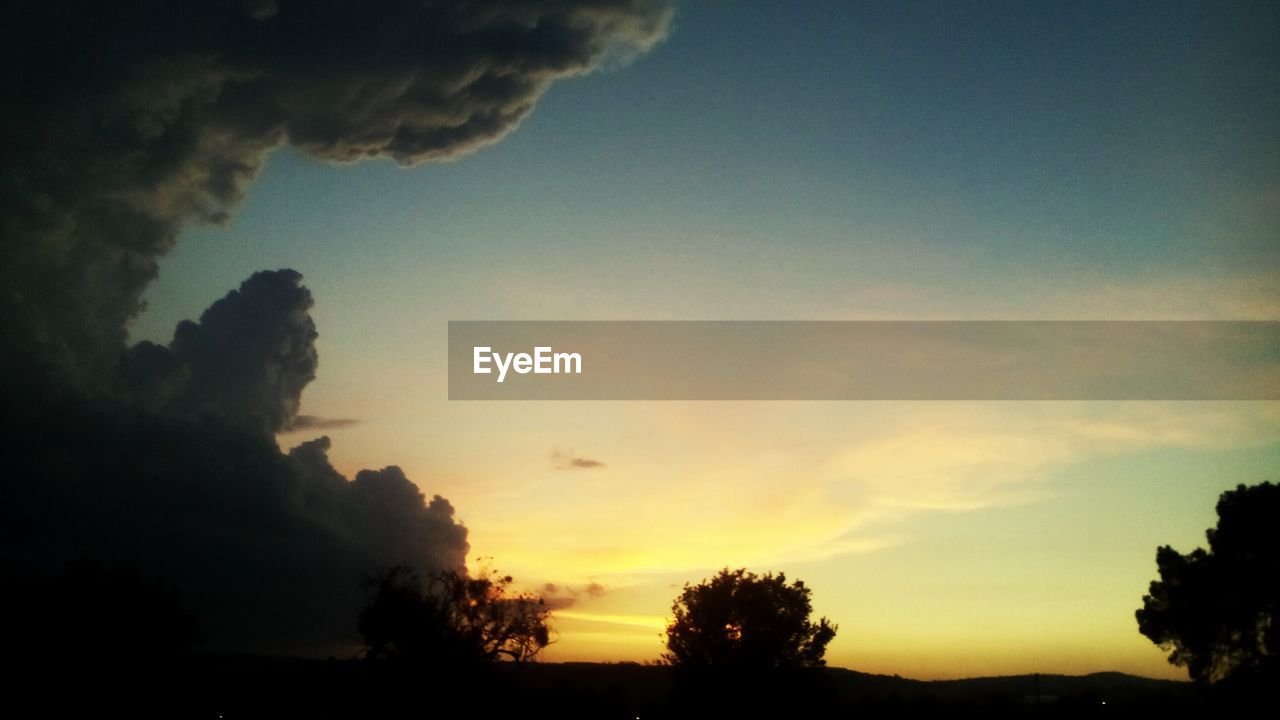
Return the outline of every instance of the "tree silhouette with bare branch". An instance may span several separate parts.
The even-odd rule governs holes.
[[[511,592],[512,578],[486,569],[473,576],[457,570],[438,571],[422,576],[408,566],[400,565],[365,580],[371,595],[359,618],[358,628],[364,639],[367,658],[424,662],[488,662],[505,659],[519,663],[533,660],[551,641],[548,623],[550,611],[543,600],[531,594]]]

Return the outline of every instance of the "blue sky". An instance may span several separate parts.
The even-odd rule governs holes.
[[[845,405],[451,404],[444,400],[444,345],[447,319],[1280,318],[1280,31],[1280,13],[1267,3],[731,3],[682,3],[669,38],[643,57],[553,85],[521,127],[497,144],[455,161],[406,169],[384,162],[328,166],[289,149],[276,152],[228,226],[190,228],[148,292],[151,308],[134,324],[133,337],[158,340],[259,268],[295,267],[315,294],[322,368],[302,411],[361,422],[333,433],[335,465],[346,470],[398,463],[427,491],[449,496],[471,529],[474,549],[533,583],[602,583],[612,590],[562,621],[561,658],[647,659],[675,584],[731,562],[787,562],[813,581],[820,607],[848,629],[831,649],[839,664],[930,676],[1047,669],[1169,672],[1131,621],[1161,542],[1195,544],[1212,521],[1212,498],[1235,483],[1267,479],[1280,452],[1275,404],[851,404]],[[921,596],[918,579],[940,564],[973,568],[987,585],[944,581]],[[601,459],[606,468],[581,474],[558,472],[547,459],[559,451]],[[912,591],[932,625],[910,629],[894,599]],[[1031,651],[1024,633],[1062,616],[1071,620]],[[1045,581],[1045,567],[1093,584],[1078,594]],[[941,627],[995,627],[984,649]],[[854,585],[895,567],[900,575],[872,594]],[[701,536],[686,524],[698,508],[715,508]],[[620,506],[634,513],[634,527],[610,519]],[[689,503],[676,512],[657,499],[678,496]],[[778,487],[791,493],[779,515]]]
[[[833,288],[851,283],[942,284],[949,304],[984,295],[1014,301],[1020,285],[1074,278],[1092,283],[1244,275],[1276,269],[1280,149],[1274,128],[1280,113],[1280,62],[1270,45],[1278,21],[1266,5],[1015,3],[989,5],[743,2],[683,4],[669,40],[638,61],[554,86],[521,128],[497,145],[456,162],[404,171],[385,161],[336,169],[287,151],[277,153],[230,228],[195,229],[150,294],[158,310],[138,327],[139,335],[165,334],[177,307],[189,314],[252,270],[279,264],[302,270],[324,301],[323,284],[367,286],[397,269],[420,271],[467,269],[514,270],[592,289],[591,278],[647,274],[656,292],[665,276],[717,275],[724,266],[748,275],[765,299],[798,283]],[[727,311],[708,298],[707,311]]]

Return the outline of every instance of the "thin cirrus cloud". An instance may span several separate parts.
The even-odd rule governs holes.
[[[637,409],[651,428],[663,427],[651,442],[669,451],[657,458],[610,447],[620,460],[606,485],[585,478],[572,489],[577,500],[573,522],[529,512],[520,545],[501,552],[525,577],[596,578],[610,586],[609,594],[556,612],[561,641],[552,654],[562,659],[648,658],[661,651],[659,636],[665,619],[653,610],[667,607],[683,583],[703,578],[724,566],[787,571],[812,583],[824,612],[846,625],[857,640],[840,651],[859,667],[878,652],[893,654],[897,643],[925,620],[908,620],[904,636],[879,637],[876,623],[903,622],[898,608],[930,604],[914,594],[929,571],[902,570],[878,579],[876,591],[859,589],[859,583],[904,559],[936,555],[1001,566],[1001,581],[1015,587],[1028,572],[1033,593],[1039,569],[1027,566],[1041,549],[1026,552],[986,544],[939,547],[936,527],[965,527],[962,538],[975,534],[973,522],[1024,515],[1042,517],[1073,505],[1073,485],[1089,475],[1099,459],[1124,462],[1122,458],[1230,452],[1266,447],[1280,430],[1280,414],[1266,403],[877,403],[872,410],[806,403],[770,403],[733,405],[657,404]],[[955,586],[967,605],[930,605],[942,624],[986,613],[982,578],[974,591]],[[1104,586],[1099,597],[1074,606],[1078,615],[1115,612],[1113,595],[1126,598],[1127,589]],[[1028,619],[1058,609],[1031,604],[1021,610]],[[1005,638],[991,641],[1002,653],[1016,650],[1018,641]],[[1098,519],[1086,516],[1070,521],[1098,533]],[[1109,542],[1127,545],[1126,528],[1112,528]],[[563,478],[532,489],[536,495],[565,484]],[[966,657],[985,668],[981,647]],[[616,507],[627,507],[627,523],[616,523]],[[1130,598],[1121,602],[1122,618],[1131,618]]]
[[[503,549],[504,560],[532,577],[602,577],[614,586],[655,573],[694,573],[723,566],[779,567],[879,551],[919,539],[916,518],[1031,505],[1051,501],[1061,490],[1055,479],[1091,459],[1175,449],[1212,452],[1265,445],[1280,429],[1280,416],[1266,404],[1202,403],[1051,403],[946,403],[878,405],[870,418],[833,406],[781,402],[742,407],[734,414],[695,404],[649,408],[651,424],[666,428],[653,442],[674,450],[661,458],[626,456],[603,485],[586,481],[571,488],[578,510],[571,525],[557,515],[523,515],[522,543]],[[560,490],[562,481],[530,489],[535,494]],[[628,523],[614,522],[617,507],[627,507]],[[504,518],[507,509],[496,499],[489,511]],[[718,422],[706,422],[713,411]]]

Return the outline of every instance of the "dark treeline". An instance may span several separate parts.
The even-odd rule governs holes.
[[[550,612],[540,598],[508,590],[513,579],[493,573],[419,572],[401,565],[364,578],[365,606],[352,621],[364,639],[358,654],[327,660],[198,652],[205,639],[197,618],[182,606],[180,592],[130,569],[82,559],[56,574],[31,573],[6,579],[8,637],[23,654],[9,698],[35,702],[51,714],[129,714],[136,717],[249,718],[368,718],[460,713],[485,719],[529,712],[573,718],[854,717],[981,712],[1015,716],[1114,716],[1116,712],[1215,712],[1248,707],[1265,698],[1230,681],[1174,682],[1105,672],[1086,676],[1032,675],[945,681],[921,681],[825,667],[823,650],[838,629],[824,618],[811,621],[808,587],[784,576],[726,569],[701,583],[686,585],[673,604],[665,658],[650,665],[532,662],[549,642]]]

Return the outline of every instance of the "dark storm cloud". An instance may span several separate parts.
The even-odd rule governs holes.
[[[125,324],[140,311],[142,293],[186,221],[224,222],[273,148],[289,143],[323,160],[342,162],[385,156],[405,165],[453,158],[500,139],[526,116],[549,83],[648,49],[665,34],[670,9],[646,0],[459,2],[19,2],[0,7],[0,123],[6,140],[0,152],[0,407],[7,476],[5,501],[0,504],[0,554],[6,571],[54,566],[82,556],[129,563],[180,587],[183,600],[203,619],[209,648],[324,653],[353,638],[361,574],[404,561],[423,570],[461,567],[468,549],[466,532],[443,497],[426,498],[397,466],[362,471],[348,481],[329,464],[327,437],[281,452],[274,433],[323,424],[299,412],[301,394],[318,370],[310,295],[293,270],[257,273],[192,322],[180,323],[170,344],[125,345]]]
[[[664,35],[671,12],[653,0],[521,0],[462,2],[391,0],[374,4],[355,2],[46,2],[8,2],[0,12],[5,138],[0,196],[6,208],[0,266],[6,292],[0,300],[0,319],[22,344],[8,351],[35,352],[58,369],[94,373],[110,367],[124,338],[124,322],[138,311],[143,288],[156,274],[156,259],[172,246],[184,220],[218,221],[226,218],[271,149],[289,143],[325,160],[344,162],[383,156],[404,164],[454,158],[497,140],[517,126],[552,81],[588,72],[606,59],[645,51]]]
[[[99,393],[8,389],[21,401],[5,406],[5,438],[13,447],[7,502],[0,511],[5,569],[44,569],[81,556],[135,565],[180,587],[183,599],[204,623],[211,649],[327,654],[353,642],[362,574],[403,562],[425,570],[463,567],[468,549],[467,532],[444,497],[426,498],[397,466],[362,471],[349,481],[328,463],[328,437],[305,442],[282,455],[273,434],[295,423],[302,390],[316,373],[316,332],[308,311],[313,301],[297,272],[259,272],[209,308],[198,321],[180,323],[169,347],[142,342],[125,353],[117,383]]]
[[[315,376],[318,360],[314,342],[318,335],[308,312],[313,303],[310,292],[300,284],[301,275],[291,270],[258,273],[205,311],[198,322],[184,321],[178,325],[168,352],[147,342],[130,349],[129,359],[144,357],[144,361],[130,362],[131,379],[147,387],[157,381],[171,386],[174,371],[181,373],[181,388],[168,387],[159,402],[175,403],[186,412],[213,411],[226,418],[258,424],[268,432],[279,432],[295,425],[303,389]],[[159,366],[158,377],[148,377],[143,363]]]

